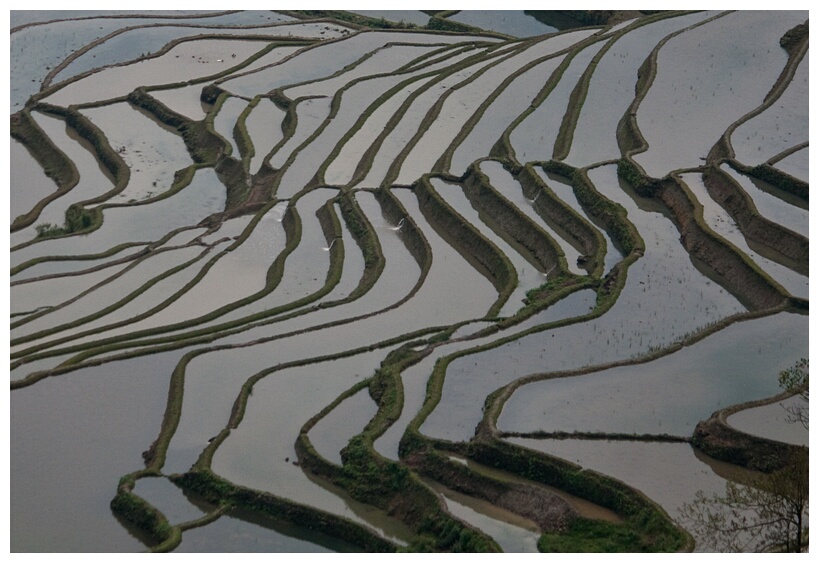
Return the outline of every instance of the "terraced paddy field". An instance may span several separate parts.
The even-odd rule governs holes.
[[[748,481],[762,450],[770,472],[808,446],[807,431],[788,422],[787,411],[807,406],[778,386],[777,375],[808,355],[809,264],[808,12],[355,11],[11,12],[10,203],[10,539],[13,552],[168,552],[534,551],[583,547],[593,551],[701,551],[709,549],[683,515],[695,497]]]

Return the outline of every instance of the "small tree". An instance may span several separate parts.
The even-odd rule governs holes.
[[[694,502],[682,506],[681,515],[691,532],[701,545],[713,550],[738,552],[745,551],[775,551],[798,552],[806,542],[804,523],[808,515],[809,482],[807,449],[802,448],[794,453],[790,461],[783,469],[753,479],[749,487],[728,481],[724,495],[707,496],[700,490]]]
[[[780,386],[789,391],[795,392],[803,401],[785,408],[790,415],[790,421],[801,423],[808,430],[809,416],[808,402],[809,400],[809,367],[807,359],[802,358],[792,367],[780,372],[779,379]]]
[[[793,449],[786,465],[782,469],[752,479],[747,486],[728,481],[724,495],[707,496],[699,490],[694,501],[682,507],[681,516],[697,540],[707,547],[719,551],[775,551],[798,552],[807,544],[806,526],[809,504],[809,463],[808,448]],[[809,393],[808,360],[803,358],[792,367],[779,373],[779,384],[787,390],[796,392],[805,402],[786,408],[791,416],[790,422],[798,422],[808,429],[808,405]]]

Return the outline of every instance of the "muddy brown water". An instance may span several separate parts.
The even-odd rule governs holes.
[[[698,491],[702,491],[707,495],[725,493],[726,478],[721,475],[731,475],[736,468],[698,454],[690,445],[677,443],[608,441],[594,440],[541,440],[510,438],[509,442],[569,460],[588,469],[612,476],[641,491],[657,503],[674,519],[679,521],[679,509],[686,503],[693,502]]]
[[[541,534],[537,525],[532,521],[502,508],[498,507],[487,501],[456,492],[428,479],[424,479],[425,483],[437,493],[444,501],[448,510],[457,518],[479,529],[494,539],[505,553],[538,553],[537,542]]]

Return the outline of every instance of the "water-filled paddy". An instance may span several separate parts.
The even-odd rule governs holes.
[[[517,378],[532,374],[573,369],[637,357],[655,349],[660,349],[683,337],[725,317],[743,311],[744,307],[726,291],[698,271],[679,242],[679,234],[674,224],[657,209],[641,208],[649,202],[637,202],[619,186],[612,166],[591,170],[589,174],[599,191],[627,208],[630,219],[644,236],[646,245],[645,256],[630,266],[626,284],[613,307],[597,319],[534,333],[480,353],[459,358],[449,365],[440,403],[420,429],[431,436],[453,440],[465,440],[471,436],[481,415],[480,408],[486,395]]]
[[[463,42],[475,38],[447,35],[395,32],[368,31],[356,34],[337,42],[322,44],[310,49],[306,49],[298,55],[279,64],[265,69],[223,82],[220,86],[237,95],[252,96],[285,86],[323,78],[330,76],[358,60],[364,55],[381,47],[388,42],[393,43],[406,42],[410,43],[443,44]],[[485,41],[496,41],[490,38],[480,38]]]
[[[511,131],[509,139],[516,158],[520,163],[541,160],[550,160],[564,114],[572,91],[594,56],[604,45],[604,41],[599,41],[584,48],[576,54],[564,71],[557,83],[542,103]]]
[[[285,522],[266,518],[248,510],[233,509],[206,526],[194,528],[186,531],[179,546],[173,553],[232,553],[243,552],[268,553],[272,552],[297,553],[354,552],[359,550],[355,547],[338,539],[321,534]]]
[[[11,246],[33,239],[37,235],[36,227],[46,223],[62,226],[65,220],[65,211],[70,205],[103,195],[113,188],[112,182],[100,167],[94,155],[81,143],[73,129],[67,129],[64,121],[50,116],[34,112],[32,116],[39,127],[44,131],[60,150],[74,162],[80,176],[79,182],[67,193],[55,199],[45,206],[31,226],[17,231],[11,235]],[[56,184],[46,178],[47,182],[52,185],[51,193],[57,190]]]
[[[500,137],[500,133],[510,125],[512,121],[526,109],[542,88],[542,78],[551,74],[563,60],[563,55],[542,62],[516,77],[498,96],[485,111],[463,142],[458,146],[453,155],[450,170],[453,174],[462,175],[470,164],[482,156],[488,153]]]
[[[335,74],[331,78],[288,88],[283,91],[284,95],[291,99],[295,99],[303,96],[312,95],[332,96],[341,88],[359,79],[372,76],[391,73],[396,70],[440,49],[438,46],[420,45],[399,45],[387,44],[386,46],[375,51],[371,55],[367,56],[356,62],[351,69]]]
[[[581,253],[573,244],[580,244],[575,241],[567,240],[567,235],[562,236],[540,216],[523,193],[522,187],[499,162],[487,161],[480,164],[480,169],[489,179],[490,184],[518,210],[546,232],[557,244],[565,256],[569,271],[579,275],[583,273],[577,263]]]
[[[633,157],[651,177],[663,177],[672,170],[699,165],[712,146],[732,123],[761,104],[785,65],[787,53],[779,47],[779,39],[789,29],[805,20],[808,14],[793,11],[769,13],[755,12],[734,12],[684,32],[668,41],[659,52],[656,77],[637,111],[637,124],[649,145],[648,150]]]
[[[798,273],[785,266],[762,255],[751,247],[731,216],[710,197],[699,174],[686,174],[681,176],[683,180],[703,207],[703,217],[707,225],[716,233],[728,241],[736,247],[755,263],[764,269],[767,274],[794,296],[803,297],[808,297],[809,282],[808,277]]]
[[[111,365],[87,368],[66,378],[50,378],[30,387],[13,392],[10,405],[11,419],[11,509],[16,515],[11,524],[11,551],[142,551],[146,547],[115,519],[111,517],[110,502],[121,476],[144,466],[140,451],[149,446],[159,430],[167,396],[156,389],[167,389],[168,377],[180,355],[174,353],[141,357]]]
[[[795,74],[784,93],[766,110],[739,126],[732,134],[731,141],[738,161],[751,166],[763,163],[783,151],[808,140],[808,121],[803,118],[800,108],[808,98],[808,80],[809,58],[807,52],[798,66]]]
[[[729,465],[703,457],[687,444],[668,443],[588,440],[541,440],[510,438],[510,442],[563,458],[587,468],[613,477],[641,491],[660,505],[673,518],[679,518],[679,509],[685,504],[693,501],[698,490],[707,494],[724,494],[726,479],[718,471],[724,473],[723,468]]]
[[[430,18],[430,16],[420,11],[408,10],[348,10],[351,12],[372,18],[381,19],[381,18],[395,22],[413,24],[421,26],[426,25]]]
[[[447,19],[468,25],[517,37],[530,37],[557,32],[556,28],[539,21],[532,16],[520,11],[502,10],[470,10],[459,12]]]
[[[783,442],[807,446],[809,445],[808,429],[799,422],[794,421],[788,409],[794,409],[807,408],[807,404],[800,396],[794,396],[788,399],[762,406],[742,410],[728,417],[727,421],[730,426],[739,430],[753,435]]]
[[[553,174],[548,173],[539,167],[534,169],[548,186],[561,200],[579,214],[594,224],[594,219],[588,216],[575,195],[573,187],[564,180]],[[609,272],[613,266],[622,260],[623,256],[617,249],[607,231],[599,227],[599,231],[605,240],[606,244],[606,253],[604,257],[604,272]]]
[[[163,274],[174,266],[194,260],[203,252],[199,247],[189,247],[158,253],[139,262],[119,276],[98,287],[93,291],[86,294],[80,299],[39,319],[26,324],[12,332],[14,338],[20,337],[82,319],[114,304],[125,305],[125,300],[128,295],[153,279]],[[116,271],[104,271],[106,280],[115,275]]]
[[[486,533],[496,541],[506,553],[537,553],[537,541],[540,535],[537,525],[533,522],[501,508],[496,507],[492,503],[450,490],[431,481],[427,484],[440,495],[444,500],[448,509],[454,516],[467,522]]]
[[[353,384],[370,375],[385,352],[377,351],[334,361],[332,365],[318,364],[273,373],[255,384],[244,419],[217,451],[212,464],[215,472],[235,483],[262,490],[344,516],[379,530],[388,537],[400,538],[407,537],[403,526],[374,509],[348,499],[343,499],[310,480],[301,468],[291,463],[295,458],[294,442],[300,427],[311,417]],[[198,410],[207,412],[206,404],[192,401]],[[325,369],[330,369],[335,376],[328,378]],[[223,417],[230,411],[223,411]],[[198,433],[204,437],[201,428]]]
[[[633,434],[669,434],[689,437],[698,422],[708,418],[712,412],[730,405],[775,395],[779,388],[776,374],[792,365],[793,359],[807,355],[807,316],[782,313],[775,316],[735,323],[697,343],[665,357],[646,363],[615,368],[580,376],[541,381],[520,387],[506,404],[497,426],[502,431],[527,432],[542,430],[548,432],[603,432]]]
[[[20,250],[12,254],[12,265],[40,256],[93,254],[107,250],[123,243],[158,240],[177,226],[194,225],[211,214],[224,209],[225,189],[212,169],[204,169],[196,172],[190,184],[172,196],[149,204],[129,207],[114,207],[103,210],[104,219],[102,226],[88,235],[79,235],[56,239],[48,239]]]
[[[111,147],[116,150],[130,170],[130,178],[126,188],[108,201],[112,203],[130,203],[154,197],[170,190],[174,182],[175,172],[182,169],[193,162],[180,135],[168,130],[148,115],[124,102],[107,106],[83,110],[83,114],[104,133]],[[199,171],[197,175],[207,176],[206,171]]]
[[[262,50],[266,45],[264,41],[244,40],[203,39],[183,42],[158,57],[144,60],[123,66],[111,67],[73,82],[58,90],[45,99],[50,103],[65,106],[87,101],[108,99],[126,95],[139,86],[146,86],[177,83],[186,80],[190,80],[225,72],[240,61]]]
[[[10,201],[10,221],[14,221],[17,216],[27,213],[43,198],[54,192],[57,188],[53,182],[46,176],[42,167],[21,143],[13,139],[10,143],[11,154],[10,185],[11,194]]]
[[[435,78],[429,77],[413,81],[376,108],[369,119],[345,142],[338,155],[329,165],[324,174],[324,179],[326,183],[334,185],[346,185],[352,180],[356,167],[365,151],[373,144],[378,136],[383,130],[383,123],[387,122],[406,99],[425,84]]]
[[[665,36],[717,13],[639,15],[593,13],[594,26],[550,34],[522,12],[461,13],[454,17],[525,39],[406,28],[369,30],[314,15],[299,21],[268,11],[238,11],[199,18],[180,12],[39,24],[12,32],[12,109],[20,108],[52,70],[56,74],[47,102],[77,103],[129,170],[129,183],[117,182],[89,142],[28,100],[35,121],[77,167],[80,183],[46,207],[34,224],[11,235],[11,264],[28,266],[11,277],[11,539],[12,551],[141,551],[157,544],[110,506],[121,478],[148,466],[164,475],[137,478],[135,492],[178,524],[196,519],[201,526],[185,530],[176,552],[356,551],[359,545],[253,511],[236,507],[215,514],[218,504],[171,484],[168,474],[187,471],[197,460],[222,477],[329,513],[346,517],[410,550],[448,539],[418,536],[390,515],[423,508],[414,496],[400,495],[399,513],[361,502],[366,482],[350,476],[391,460],[386,492],[408,474],[416,478],[413,432],[401,460],[398,441],[417,424],[423,435],[457,441],[471,439],[493,391],[528,376],[498,414],[500,431],[638,433],[690,436],[697,421],[728,405],[778,394],[777,373],[808,353],[808,316],[784,311],[730,324],[695,342],[697,333],[755,305],[730,295],[738,280],[686,252],[693,242],[660,198],[639,197],[611,164],[636,142],[616,127],[639,91],[638,74],[653,81],[635,116],[651,147],[634,158],[652,174],[664,174],[679,162],[693,167],[744,114],[761,110],[731,137],[742,164],[768,163],[807,181],[809,150],[791,138],[807,124],[806,59],[767,111],[761,105],[793,51],[807,45],[799,28],[781,39],[807,12],[736,12],[684,32],[660,49],[656,78],[646,58]],[[506,438],[509,443],[549,450],[639,488],[672,515],[700,489],[720,493],[731,468],[706,463],[685,443]],[[324,411],[308,434],[318,453],[338,467],[343,447],[373,420],[379,400],[392,401],[387,378],[359,385],[415,350],[418,363],[381,373],[401,385],[402,409],[368,451],[353,451],[366,465],[348,465],[335,486],[308,463],[297,464],[295,442],[305,422]],[[470,229],[463,231],[428,200],[419,180],[437,165],[458,176],[474,164],[547,245],[548,232],[575,276],[546,277],[553,250],[522,247],[514,218],[496,215],[494,196],[443,172],[432,187]],[[708,227],[792,295],[807,299],[808,278],[762,256],[778,257],[744,238],[706,191],[698,173],[683,175]],[[525,164],[606,240],[603,279],[575,266],[586,233],[562,231],[537,212],[546,209],[516,178]],[[454,514],[494,537],[505,551],[535,551],[539,533],[527,521],[434,484]],[[807,201],[803,196],[736,176],[762,216],[807,236]],[[12,144],[12,220],[57,189],[23,146]],[[100,228],[85,234],[28,242],[42,221],[62,225],[69,204],[93,200],[103,218]],[[473,229],[507,256],[519,283],[504,304],[488,270],[499,267],[469,254]],[[734,413],[728,422],[756,434],[785,439],[781,404]],[[141,88],[195,123],[171,127],[125,101],[94,103]],[[552,177],[534,163],[551,159],[557,147],[579,171]],[[555,490],[584,516],[619,521],[615,514]],[[431,447],[478,473],[517,483],[520,478]],[[614,214],[621,213],[642,237],[626,260],[617,248],[632,248]],[[605,45],[586,92],[575,86]],[[208,146],[210,121],[227,143]],[[439,27],[448,23],[414,11],[410,17]],[[544,285],[516,319],[525,292]],[[12,116],[15,136],[31,134]],[[69,86],[64,78],[97,69]],[[176,39],[165,55],[143,60]],[[38,21],[13,11],[13,22]],[[665,349],[682,341],[690,344],[670,354]],[[252,140],[252,156],[236,129]],[[230,95],[213,105],[219,87]],[[52,11],[52,20],[79,15]],[[587,173],[597,195],[580,180]],[[755,142],[740,148],[742,133]]]
[[[728,165],[724,165],[720,168],[732,177],[752,200],[754,205],[761,216],[775,223],[782,225],[808,239],[809,233],[808,225],[809,219],[808,209],[795,206],[773,195],[769,192],[760,188],[760,184],[765,185],[765,181],[755,180],[736,171]]]
[[[574,166],[581,167],[606,160],[620,158],[616,135],[617,125],[634,97],[634,86],[637,80],[638,69],[658,41],[669,34],[714,15],[706,11],[693,14],[669,18],[645,25],[628,33],[617,39],[601,58],[594,69],[572,139],[571,149],[565,161]]]
[[[338,465],[342,465],[341,451],[347,444],[351,438],[362,431],[366,425],[375,415],[377,411],[377,405],[369,395],[368,389],[364,389],[344,400],[318,422],[308,434],[311,442],[318,453],[326,459]]]
[[[536,262],[530,255],[528,259],[521,255],[522,249],[515,249],[505,240],[483,221],[479,213],[469,201],[459,185],[455,184],[449,184],[437,179],[432,179],[432,185],[440,196],[468,223],[479,230],[482,235],[498,247],[501,252],[509,259],[516,272],[518,279],[517,286],[500,312],[498,316],[510,316],[522,307],[527,291],[543,284],[545,279]]]
[[[250,162],[249,169],[251,174],[257,173],[264,160],[274,147],[283,137],[281,125],[285,115],[284,111],[277,106],[269,98],[261,98],[258,103],[252,110],[246,121],[247,130],[253,144],[254,154]]]
[[[775,167],[783,172],[803,181],[808,182],[809,178],[809,152],[807,148],[803,148],[783,158],[775,163]]]
[[[508,77],[526,65],[556,52],[564,47],[567,37],[560,36],[534,43],[521,51],[495,60],[492,65],[475,74],[474,80],[466,80],[446,93],[447,97],[440,109],[439,115],[429,126],[407,157],[398,178],[398,183],[410,183],[414,171],[431,169],[440,155],[454,139],[470,117],[480,106],[488,93],[497,89]]]
[[[222,138],[229,142],[232,149],[231,155],[238,160],[244,156],[238,147],[234,133],[234,128],[238,120],[239,116],[247,107],[247,101],[234,97],[228,97],[221,106],[219,111],[214,119],[214,129]]]
[[[459,84],[492,62],[491,60],[483,60],[443,77],[415,96],[408,108],[404,111],[400,121],[384,139],[375,156],[369,172],[359,187],[378,187],[388,174],[397,157],[422,129],[423,121],[443,93]],[[408,184],[420,176],[419,170],[405,165],[400,168]],[[422,147],[419,151],[425,151]]]

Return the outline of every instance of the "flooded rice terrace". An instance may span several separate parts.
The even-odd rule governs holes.
[[[10,267],[10,535],[12,552],[215,552],[486,551],[615,550],[708,551],[685,512],[699,493],[721,493],[729,483],[754,483],[756,447],[787,460],[805,449],[808,433],[786,416],[808,404],[780,387],[778,375],[808,356],[808,12],[394,11],[97,11],[11,12]],[[701,424],[717,410],[723,414],[719,448]]]

